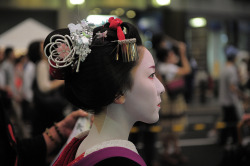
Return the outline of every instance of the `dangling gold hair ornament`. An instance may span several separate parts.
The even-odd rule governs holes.
[[[119,49],[121,49],[122,57],[123,62],[130,62],[135,61],[139,58],[137,50],[136,38],[128,39],[126,39],[124,34],[120,25],[122,24],[122,20],[118,18],[114,19],[114,17],[110,17],[108,21],[110,22],[109,28],[116,29],[117,29],[117,34],[118,40],[112,42],[117,42],[117,49],[116,60],[119,60]]]

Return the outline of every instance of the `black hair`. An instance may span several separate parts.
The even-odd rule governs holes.
[[[171,51],[172,49],[174,53],[178,56],[180,56],[180,51],[178,46],[177,45],[173,45],[171,49]]]
[[[237,56],[228,56],[226,57],[227,61],[232,62],[234,62],[236,57]]]
[[[31,62],[36,63],[41,60],[41,42],[43,41],[37,40],[39,41],[34,41],[29,44],[28,49],[27,55],[30,61],[33,61]]]
[[[119,61],[115,59],[117,51],[117,42],[111,42],[117,40],[117,31],[109,28],[109,23],[104,24],[106,25],[95,28],[93,32],[93,40],[91,46],[90,45],[91,52],[86,58],[86,60],[80,64],[79,72],[69,72],[72,70],[68,70],[65,79],[65,96],[71,103],[77,107],[96,114],[100,113],[103,108],[110,104],[119,96],[132,87],[133,80],[132,80],[130,72],[137,63],[137,61],[131,62],[123,62],[121,57],[119,57]],[[132,38],[136,38],[136,43],[138,46],[143,45],[137,29],[132,24],[123,22],[121,25],[122,29],[126,28],[125,38],[128,39]],[[45,40],[44,47],[48,43],[51,36],[55,34],[70,35],[69,29],[62,29],[52,32]],[[107,38],[98,38],[94,36],[98,32],[105,32],[107,30]],[[121,55],[120,51],[118,55]]]
[[[238,51],[237,47],[232,44],[228,43],[230,44],[227,44],[224,48],[224,50],[227,61],[232,62],[234,61],[237,55]]]
[[[4,52],[4,59],[8,59],[10,55],[13,51],[13,48],[11,47],[7,47]]]
[[[158,34],[154,34],[152,38],[152,45],[153,49],[157,50],[158,49],[160,48],[160,43],[166,39],[166,36],[162,33],[156,33]]]
[[[169,52],[169,50],[164,48],[160,48],[156,50],[156,56],[158,60],[158,61],[163,62],[165,62],[168,56]]]

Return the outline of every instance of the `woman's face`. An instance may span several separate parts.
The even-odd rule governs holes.
[[[133,85],[131,89],[126,92],[125,97],[125,101],[124,105],[126,109],[131,116],[130,117],[134,118],[135,121],[141,121],[147,123],[154,123],[158,121],[159,117],[159,112],[161,99],[160,94],[164,91],[164,87],[155,75],[155,64],[152,56],[150,52],[144,47],[139,47],[140,51],[140,60],[137,65],[137,66],[132,69],[131,73],[133,80]]]

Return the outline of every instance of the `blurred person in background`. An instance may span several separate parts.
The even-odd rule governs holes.
[[[15,75],[15,58],[14,51],[12,47],[7,47],[4,52],[4,59],[2,63],[1,64],[1,69],[0,69],[3,75],[3,86],[2,84],[4,91],[8,94],[6,94],[9,99],[12,100],[12,99],[18,101],[21,99],[19,98],[21,97],[17,96],[17,90],[16,90],[14,77]]]
[[[3,81],[0,82],[3,82],[2,97],[5,103],[5,108],[10,111],[8,111],[8,113],[13,124],[18,128],[17,131],[20,136],[23,134],[23,125],[22,121],[20,103],[22,99],[20,93],[18,93],[18,89],[16,80],[16,58],[14,53],[14,49],[11,47],[6,47],[4,53],[4,60],[1,64],[1,68],[0,69],[3,75],[2,77]]]
[[[9,96],[13,96],[15,92],[14,77],[15,68],[14,70],[15,60],[15,58],[14,51],[12,47],[7,47],[4,52],[4,57],[3,61],[1,65],[1,70],[2,70],[4,75],[3,80],[4,78],[4,85],[3,85]]]
[[[22,104],[23,118],[25,122],[30,123],[34,114],[34,95],[33,88],[36,77],[36,67],[37,63],[41,60],[41,54],[40,50],[41,44],[42,41],[41,41],[37,40],[39,41],[34,41],[29,44],[27,54],[26,60],[23,69],[23,76],[22,95]]]
[[[245,98],[241,90],[240,92],[239,85],[239,77],[236,65],[235,66],[235,61],[238,51],[238,49],[232,45],[227,45],[225,48],[225,55],[227,60],[225,66],[222,70],[220,77],[219,84],[219,102],[222,108],[222,120],[226,123],[226,127],[225,128],[221,130],[219,144],[223,146],[229,145],[233,145],[232,148],[236,145],[238,141],[237,136],[237,124],[241,118],[242,113],[239,107],[241,103],[240,98]],[[233,138],[231,142],[229,142],[229,138]]]
[[[195,84],[196,74],[198,69],[198,65],[196,60],[194,60],[196,59],[190,56],[189,59],[190,66],[191,68],[191,72],[189,74],[185,75],[185,82],[186,86],[184,94],[186,102],[189,104],[190,103],[192,103],[194,96],[194,92]]]
[[[26,61],[26,56],[22,55],[20,55],[17,59],[16,57],[15,64],[15,70],[14,81],[15,87],[17,91],[18,97],[19,95],[22,101],[21,91],[22,93],[23,81],[23,73],[24,65]]]
[[[50,126],[54,123],[53,122],[61,120],[65,117],[63,112],[66,107],[68,103],[65,98],[63,92],[63,90],[64,80],[54,80],[50,75],[49,68],[49,64],[47,58],[44,54],[43,49],[43,42],[40,42],[40,46],[37,48],[41,59],[38,62],[36,68],[36,76],[33,88],[35,109],[33,120],[33,135],[41,134],[46,127]]]
[[[247,72],[246,81],[243,87],[244,87],[244,93],[246,96],[245,100],[244,101],[244,113],[237,126],[238,138],[238,143],[239,143],[237,151],[238,153],[237,157],[238,161],[237,165],[241,166],[250,165],[250,60],[248,57],[246,61],[247,62],[243,62],[247,64],[246,70]]]
[[[16,91],[16,96],[18,96],[19,100],[20,101],[13,101],[13,106],[16,114],[16,118],[14,119],[18,122],[17,123],[19,129],[20,130],[16,129],[17,132],[20,132],[19,136],[28,137],[29,135],[29,133],[27,133],[24,125],[23,116],[22,106],[21,106],[23,98],[22,96],[23,78],[23,70],[26,59],[26,56],[22,55],[21,55],[15,59],[14,74],[14,84]]]
[[[240,89],[244,91],[245,86],[249,78],[248,67],[248,63],[250,56],[248,51],[243,50],[239,50],[238,54],[237,55],[236,61],[236,65],[238,69],[240,84]]]
[[[163,83],[166,88],[166,93],[162,95],[162,103],[160,124],[163,129],[161,136],[160,136],[165,149],[161,159],[162,164],[169,164],[176,165],[187,162],[187,157],[182,154],[181,149],[179,143],[179,136],[182,131],[172,131],[174,125],[179,125],[186,126],[187,120],[185,113],[187,106],[184,97],[184,93],[185,85],[184,76],[190,73],[191,69],[188,61],[186,55],[186,45],[182,42],[176,41],[172,42],[163,37],[159,37],[163,40],[157,40],[159,46],[155,46],[156,50],[156,55],[158,62],[156,66],[158,73],[162,78]],[[181,66],[177,65],[180,59]]]
[[[199,101],[201,104],[205,104],[207,99],[206,100],[207,92],[209,85],[209,76],[210,78],[208,71],[205,69],[201,69],[197,72],[196,77],[196,81],[199,88]]]

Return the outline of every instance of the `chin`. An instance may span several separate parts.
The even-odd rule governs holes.
[[[152,116],[148,119],[142,122],[149,124],[152,124],[158,122],[159,118],[159,114]]]

